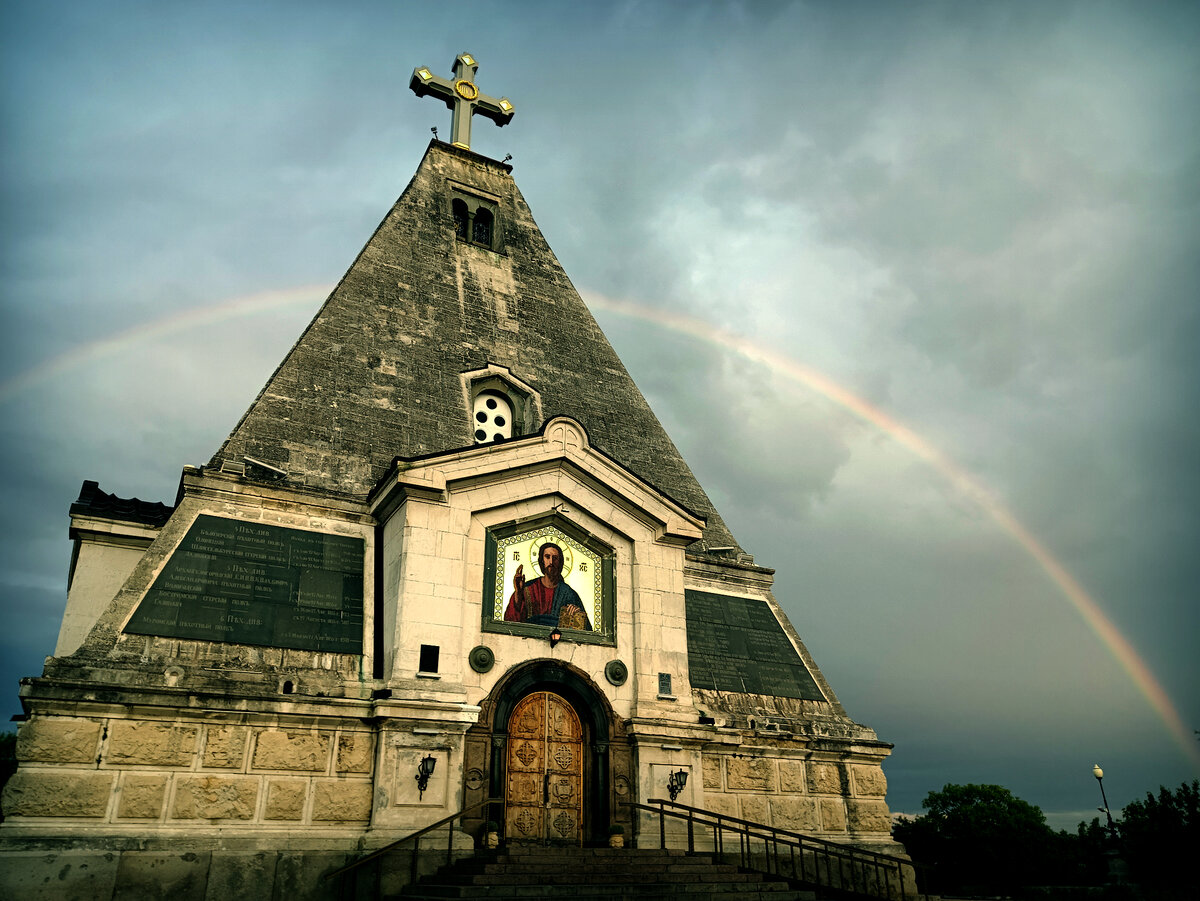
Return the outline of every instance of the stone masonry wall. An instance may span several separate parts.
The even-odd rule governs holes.
[[[67,818],[89,820],[95,824],[182,825],[205,823],[224,826],[309,826],[364,825],[370,820],[373,786],[374,735],[351,724],[314,728],[168,720],[62,717],[35,717],[21,726],[16,746],[20,767],[6,787],[2,806],[9,821]]]
[[[704,808],[715,812],[802,833],[844,835],[889,835],[891,827],[890,814],[885,800],[886,780],[879,763],[859,763],[810,757],[771,757],[756,751],[751,753],[707,754],[702,757]]]
[[[595,446],[708,521],[703,540],[722,547],[737,544],[645,400],[547,244],[505,164],[434,141],[409,185],[210,464],[215,470],[246,455],[287,472],[289,483],[355,495],[366,494],[398,456],[415,457],[473,445],[473,422],[458,375],[497,363],[540,393],[544,420],[563,413],[582,422]],[[454,191],[496,198],[496,251],[457,241],[449,204]]]

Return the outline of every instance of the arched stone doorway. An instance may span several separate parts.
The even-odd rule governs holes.
[[[559,661],[541,660],[516,667],[502,678],[482,703],[479,721],[466,734],[463,798],[468,805],[491,798],[504,800],[463,823],[469,833],[481,830],[485,820],[496,820],[507,840],[574,843],[606,843],[609,824],[619,822],[630,828],[630,812],[618,802],[630,799],[632,753],[624,728],[601,691],[586,673]],[[568,753],[570,748],[579,751],[578,760]]]

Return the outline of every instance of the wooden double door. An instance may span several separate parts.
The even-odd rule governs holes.
[[[583,735],[579,718],[572,707],[560,696],[546,691],[529,694],[518,703],[509,721],[507,746],[505,835],[507,839],[559,843],[580,843],[582,839],[583,795]]]

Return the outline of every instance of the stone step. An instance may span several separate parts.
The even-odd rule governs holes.
[[[687,886],[656,884],[592,886],[577,892],[571,892],[571,901],[617,901],[624,898],[633,901],[667,898],[683,901],[783,901],[815,901],[817,895],[810,891],[790,889],[782,885],[769,884],[735,889],[725,886]],[[536,899],[562,896],[561,888],[534,885],[505,887],[428,885],[405,891],[400,897],[404,901],[446,901],[450,899],[491,898],[516,899]]]
[[[734,865],[714,861],[710,855],[689,855],[684,851],[641,849],[517,847],[484,853],[454,863],[404,889],[399,898],[405,901],[447,901],[451,899],[489,898],[510,900],[570,897],[571,901],[650,901],[654,899],[676,899],[680,901],[815,901],[814,893],[790,888],[783,880],[774,880],[756,872],[742,872]]]
[[[575,886],[602,883],[635,884],[672,884],[676,883],[697,884],[727,884],[731,885],[762,884],[764,879],[758,874],[730,873],[715,874],[698,870],[684,874],[658,874],[661,878],[639,872],[610,871],[606,873],[578,873],[572,872],[538,875],[504,872],[488,874],[471,874],[451,873],[437,878],[438,884],[503,886],[512,885],[527,885],[533,883],[555,886]]]
[[[686,901],[819,901],[819,897],[811,891],[791,890],[785,893],[751,892],[739,892],[733,893],[716,891],[701,895],[686,896]],[[596,893],[573,893],[570,901],[648,901],[652,899],[675,898],[672,894],[664,893],[660,887],[653,887],[652,891],[645,893],[638,892]],[[449,896],[424,893],[407,893],[399,897],[396,901],[446,901]],[[459,899],[492,898],[500,897],[483,890],[477,890],[471,893],[451,897]],[[550,895],[505,896],[514,899],[552,897]]]
[[[567,864],[543,862],[531,862],[516,864],[495,862],[455,868],[455,872],[482,875],[504,874],[533,876],[541,878],[554,876],[567,872],[574,874],[592,874],[605,876],[615,873],[644,875],[648,880],[655,877],[673,877],[686,878],[694,874],[727,875],[735,876],[740,875],[736,866],[729,864],[708,864],[700,862],[654,861],[641,862],[625,861],[592,862]]]

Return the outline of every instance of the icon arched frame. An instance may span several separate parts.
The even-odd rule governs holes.
[[[513,591],[512,582],[517,566],[523,566],[525,579],[530,582],[542,576],[536,554],[543,543],[551,542],[559,545],[564,554],[563,580],[579,595],[591,624],[591,629],[562,628],[563,641],[615,645],[615,552],[611,546],[558,515],[544,517],[492,528],[486,532],[482,617],[482,630],[534,637],[547,637],[553,626],[505,620],[504,615]]]

